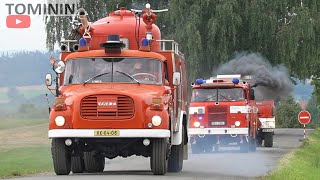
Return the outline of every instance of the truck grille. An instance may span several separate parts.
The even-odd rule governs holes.
[[[133,117],[134,113],[134,105],[133,101],[130,97],[121,95],[91,95],[93,96],[88,96],[82,99],[81,104],[80,114],[82,118],[86,119],[101,120],[113,120],[128,119]]]
[[[208,120],[209,126],[220,126],[227,125],[227,115],[228,107],[223,107],[215,106],[213,107],[208,107]]]

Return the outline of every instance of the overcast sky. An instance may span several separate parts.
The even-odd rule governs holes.
[[[45,43],[46,43],[46,38],[45,27],[42,15],[31,15],[31,24],[30,28],[24,29],[12,29],[6,27],[6,18],[8,14],[8,8],[5,4],[11,3],[16,4],[22,3],[25,4],[29,3],[36,4],[40,3],[43,4],[47,0],[0,0],[0,42],[1,40],[0,47],[0,51],[19,51],[23,50],[32,51],[38,50],[43,51],[47,51]]]

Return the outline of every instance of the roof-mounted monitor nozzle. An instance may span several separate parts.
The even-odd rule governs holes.
[[[120,42],[120,38],[119,35],[115,34],[111,35],[108,35],[107,40],[107,42],[106,43],[102,43],[101,42],[100,47],[104,47],[105,48],[105,52],[108,53],[108,52],[111,53],[120,53],[122,48],[126,47],[125,46],[125,45],[121,40]]]

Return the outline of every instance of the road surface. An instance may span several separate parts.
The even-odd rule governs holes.
[[[265,175],[270,171],[276,167],[277,163],[282,156],[301,144],[302,142],[298,140],[303,138],[303,129],[276,129],[274,137],[274,148],[257,148],[257,151],[252,153],[239,153],[238,148],[224,148],[222,152],[196,155],[190,154],[188,160],[184,162],[184,166],[182,172],[178,173],[168,173],[164,176],[153,176],[149,167],[149,159],[147,158],[133,156],[125,159],[121,158],[117,158],[113,160],[107,160],[106,166],[104,172],[95,174],[70,174],[68,177],[64,176],[57,176],[53,173],[49,173],[27,177],[15,178],[21,180],[61,180],[67,178],[71,180],[83,180],[88,179],[103,180],[108,179],[117,180],[128,179],[132,180],[167,179],[183,180],[192,179],[253,179],[257,177]],[[307,130],[308,135],[312,130]]]

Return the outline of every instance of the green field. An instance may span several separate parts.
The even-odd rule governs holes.
[[[42,119],[44,118],[39,119],[35,118],[33,119],[25,118],[18,119],[14,118],[10,119],[11,118],[7,118],[5,119],[1,119],[0,128],[0,130],[5,129],[21,127],[33,125],[40,124],[48,123],[50,121],[47,119]]]
[[[50,92],[48,90],[44,89],[32,89],[28,90],[18,90],[18,93],[22,95],[27,99],[30,99],[37,96],[41,95],[45,95],[46,93],[49,94]],[[7,94],[7,92],[0,91],[0,101],[5,101],[9,100],[9,98]]]
[[[291,153],[287,155],[282,159],[278,165],[278,168],[267,176],[262,179],[271,180],[295,179],[298,180],[302,179],[313,180],[320,180],[320,128],[316,129],[305,142],[304,140],[303,146],[295,150]]]
[[[6,93],[0,92],[0,101],[7,101],[9,99]]]
[[[47,92],[47,94],[50,93],[48,90],[42,89],[38,89],[34,90],[23,90],[18,92],[20,93],[27,99],[29,99],[37,96],[46,94]]]
[[[0,150],[0,178],[16,176],[20,176],[30,174],[52,171],[53,169],[52,165],[52,161],[50,151],[50,146],[46,145],[38,145],[36,146],[26,147],[20,148],[16,148],[4,151]]]

